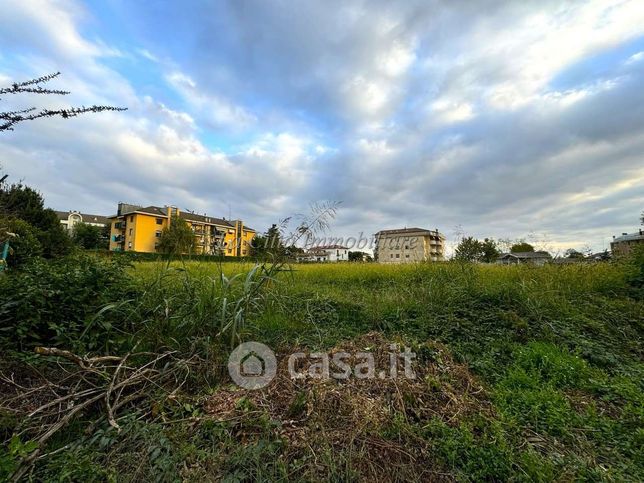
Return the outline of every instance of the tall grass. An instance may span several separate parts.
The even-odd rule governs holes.
[[[463,480],[496,479],[550,480],[564,474],[563,479],[638,480],[644,473],[641,453],[644,448],[644,387],[644,302],[628,283],[629,271],[619,264],[586,264],[542,267],[478,265],[453,263],[386,265],[364,263],[328,264],[157,262],[137,262],[127,267],[111,262],[82,260],[76,265],[38,265],[30,272],[0,280],[5,293],[13,294],[0,304],[0,318],[19,320],[21,346],[15,346],[9,336],[2,339],[6,347],[26,349],[30,343],[46,343],[83,352],[124,354],[136,346],[138,351],[174,351],[197,356],[204,367],[174,406],[153,408],[162,417],[147,424],[133,417],[130,432],[119,436],[102,426],[90,439],[73,431],[60,441],[55,457],[40,464],[39,476],[69,474],[72,480],[91,474],[144,474],[151,479],[177,480],[190,460],[197,476],[212,475],[241,479],[261,476],[287,479],[292,474],[319,475],[319,465],[340,478],[360,477],[350,448],[338,448],[327,440],[328,453],[315,455],[314,460],[289,459],[294,455],[280,423],[251,405],[243,422],[207,422],[194,426],[204,413],[201,404],[211,392],[217,395],[227,380],[222,370],[231,347],[244,340],[258,340],[276,349],[310,348],[326,350],[376,330],[389,340],[404,341],[428,359],[434,357],[427,347],[436,342],[450,352],[454,362],[470,371],[486,390],[492,410],[468,417],[456,414],[450,420],[414,420],[414,415],[388,414],[386,424],[369,437],[430,448],[428,456],[450,477]],[[455,381],[427,381],[427,397]],[[71,290],[53,290],[65,278]],[[413,464],[399,471],[419,476]],[[298,395],[304,408],[310,403],[305,392]],[[243,398],[233,404],[245,409],[250,403]],[[39,339],[30,339],[33,330],[41,330]],[[42,308],[32,318],[30,307]],[[168,417],[180,421],[166,426]]]

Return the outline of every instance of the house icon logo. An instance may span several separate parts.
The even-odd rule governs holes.
[[[264,387],[269,384],[276,374],[277,368],[277,363],[275,355],[271,349],[265,345],[258,342],[246,342],[236,347],[230,355],[228,362],[228,370],[231,377],[236,384],[246,389],[259,389]]]
[[[240,373],[245,377],[258,377],[265,373],[265,363],[263,359],[259,356],[253,352],[247,354],[243,360],[242,360]]]

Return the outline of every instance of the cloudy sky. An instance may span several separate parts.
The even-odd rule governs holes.
[[[145,205],[173,205],[211,215],[241,218],[260,232],[282,217],[307,211],[310,202],[329,200],[342,202],[331,233],[341,237],[406,226],[438,228],[452,240],[460,233],[481,237],[529,237],[555,250],[571,247],[604,249],[613,234],[637,230],[644,203],[644,6],[641,0],[560,1],[301,1],[237,0],[172,2],[3,0],[0,12],[0,84],[57,71],[64,73],[50,86],[73,91],[71,96],[52,98],[23,96],[0,100],[0,106],[59,106],[103,103],[128,107],[128,112],[94,114],[68,120],[48,119],[22,124],[14,131],[0,134],[0,162],[5,173],[39,189],[51,208],[112,215],[119,200]]]

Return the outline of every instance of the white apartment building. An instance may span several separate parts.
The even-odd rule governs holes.
[[[70,211],[66,212],[62,211],[55,211],[58,217],[60,222],[69,233],[73,232],[74,224],[81,223],[100,227],[104,227],[110,224],[110,220],[106,217],[101,215],[96,215],[81,213],[78,211]]]
[[[444,260],[444,253],[445,237],[436,230],[435,231],[419,228],[401,228],[403,229],[382,230],[374,235],[376,243],[374,253],[376,261],[380,263],[409,263],[429,261],[440,261]]]

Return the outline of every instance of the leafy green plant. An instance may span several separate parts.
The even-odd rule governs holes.
[[[15,349],[32,347],[38,344],[53,345],[70,349],[108,351],[120,344],[131,335],[132,329],[127,320],[112,310],[134,295],[132,284],[125,266],[117,262],[79,254],[65,258],[49,261],[36,259],[18,271],[9,273],[0,279],[0,290],[5,295],[0,302],[0,320],[2,324],[0,339],[5,347]]]
[[[635,247],[626,262],[626,280],[631,286],[637,289],[644,289],[644,244]]]
[[[15,268],[22,266],[31,260],[36,259],[41,256],[43,252],[41,244],[38,239],[39,231],[25,221],[17,218],[0,218],[0,244],[4,245],[4,242],[8,242],[10,247],[9,255],[7,259],[7,263],[10,267]]]
[[[8,478],[16,469],[20,460],[28,455],[38,447],[38,443],[34,441],[30,441],[22,442],[20,438],[15,434],[8,443],[6,447],[2,448],[0,446],[0,479]]]

